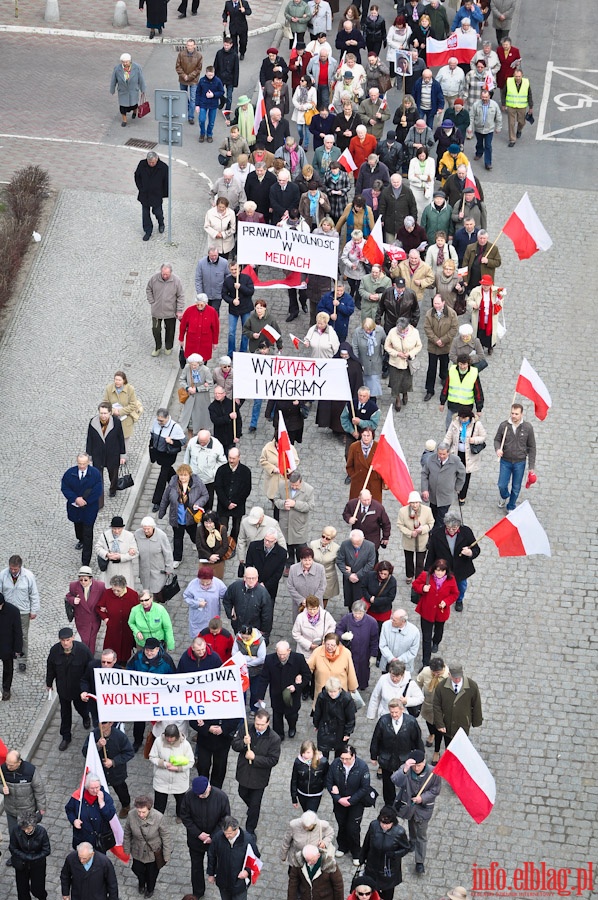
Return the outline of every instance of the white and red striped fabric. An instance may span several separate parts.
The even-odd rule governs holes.
[[[449,35],[448,39],[441,41],[428,37],[426,41],[426,62],[428,67],[447,65],[449,58],[456,57],[459,63],[469,63],[475,54],[477,49],[478,34],[472,29],[466,33],[460,29]]]
[[[473,188],[476,199],[481,200],[480,194],[477,185],[475,177],[470,163],[468,160],[467,166],[467,170],[465,183],[465,187],[471,187]]]
[[[507,221],[502,230],[512,241],[519,259],[528,259],[537,252],[549,250],[553,242],[536,213],[526,192]]]
[[[303,343],[301,339],[291,333],[289,333],[289,335],[293,344],[295,348],[295,349],[299,349],[301,343]]]
[[[222,663],[223,667],[228,667],[236,665],[240,670],[242,690],[244,692],[248,690],[250,685],[247,662],[247,657],[239,652],[235,652],[230,659]]]
[[[496,794],[495,781],[490,771],[462,728],[460,728],[435,767],[434,772],[448,782],[471,817],[479,824],[489,815],[495,802]]]
[[[292,272],[282,279],[280,278],[272,280],[260,280],[252,266],[247,265],[242,270],[242,274],[248,275],[251,279],[254,285],[262,290],[268,290],[292,288],[301,288],[304,284],[302,272]]]
[[[552,404],[551,396],[545,384],[538,374],[524,357],[516,385],[516,392],[524,396],[533,402],[536,417],[541,420],[545,419]]]
[[[266,338],[270,344],[274,345],[278,341],[281,336],[271,325],[266,325],[261,329],[260,334]]]
[[[382,219],[379,217],[365,243],[363,253],[366,258],[372,265],[377,264],[382,264],[384,261],[384,248],[382,224]]]
[[[278,412],[278,426],[277,445],[278,453],[278,466],[279,472],[282,476],[286,476],[297,468],[284,418],[282,412]]]
[[[340,166],[349,174],[357,170],[357,166],[354,161],[352,155],[347,148],[340,156],[338,161]]]
[[[79,787],[74,791],[72,795],[76,800],[80,800],[84,789],[85,781],[87,775],[92,774],[97,776],[101,784],[102,791],[111,797],[105,776],[105,771],[100,759],[96,743],[92,733],[90,735],[86,755],[83,777]],[[125,864],[129,862],[130,856],[124,852],[122,844],[124,836],[123,829],[117,814],[115,814],[109,823],[115,839],[116,843],[114,847],[110,848],[110,852]]]
[[[266,114],[265,102],[261,83],[258,88],[258,96],[254,116],[253,134],[257,135],[260,124]]]
[[[501,557],[540,555],[551,556],[551,549],[547,535],[535,514],[528,500],[526,500],[485,533],[495,544]]]
[[[408,495],[414,488],[406,460],[395,430],[393,418],[392,407],[390,407],[381,433],[372,463],[372,467],[383,479],[393,494],[402,505],[406,505],[408,501]]]
[[[243,866],[250,874],[251,883],[252,885],[256,883],[263,867],[263,862],[257,855],[257,854],[250,843],[247,848]]]

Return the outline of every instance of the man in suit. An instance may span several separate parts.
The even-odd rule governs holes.
[[[468,735],[471,727],[481,727],[483,720],[481,699],[477,683],[463,674],[463,665],[455,663],[449,666],[449,676],[441,681],[436,687],[433,700],[434,724],[438,732],[443,733],[446,747],[461,727]]]
[[[271,187],[276,184],[276,177],[273,173],[268,171],[266,162],[255,162],[255,170],[248,175],[245,184],[245,192],[248,200],[255,202],[257,207],[257,211],[263,215],[265,220],[269,220],[269,196]]]
[[[50,648],[46,664],[46,686],[49,691],[55,685],[60,702],[60,734],[62,739],[58,749],[64,752],[72,741],[72,704],[81,717],[84,729],[88,730],[91,724],[90,713],[81,697],[80,682],[87,669],[88,665],[94,658],[85,644],[74,640],[73,630],[69,627],[59,629],[59,641]]]
[[[289,123],[282,116],[281,110],[274,106],[270,111],[268,116],[264,117],[260,123],[256,137],[256,144],[261,144],[269,151],[274,154],[276,150],[283,146],[290,133]]]
[[[94,851],[93,846],[87,842],[81,842],[76,849],[67,854],[65,861],[60,874],[61,892],[63,898],[70,898],[75,900],[118,900],[119,896],[117,879],[113,865],[104,853]]]
[[[299,187],[294,183],[290,181],[291,176],[287,169],[282,169],[278,174],[277,179],[277,183],[271,187],[269,196],[270,206],[270,220],[272,224],[278,224],[281,220],[286,212],[297,208],[301,197],[301,193]]]
[[[236,447],[232,447],[227,454],[228,462],[219,468],[216,472],[214,484],[217,498],[217,511],[223,525],[228,528],[228,519],[232,516],[232,526],[229,533],[236,541],[240,527],[241,519],[245,514],[245,504],[251,492],[252,486],[251,470],[240,462],[240,450]]]
[[[269,529],[262,540],[252,541],[249,545],[246,560],[246,564],[257,569],[260,583],[266,588],[273,602],[276,600],[278,587],[283,574],[287,558],[287,549],[278,543],[278,535],[276,529]]]
[[[254,722],[247,731],[242,723],[232,741],[232,749],[239,754],[238,757],[235,777],[239,785],[238,789],[240,798],[247,806],[246,830],[254,835],[257,827],[264,791],[269,782],[272,770],[280,761],[281,739],[270,727],[270,717],[268,711],[260,710],[256,714]]]
[[[288,641],[280,641],[276,644],[275,653],[267,654],[259,679],[257,689],[259,697],[263,699],[268,688],[270,689],[270,698],[273,714],[273,729],[283,742],[284,739],[284,719],[288,721],[289,738],[295,738],[297,721],[301,705],[302,692],[311,680],[311,674],[304,655],[291,649]]]
[[[391,530],[391,522],[383,505],[373,499],[370,491],[366,489],[360,492],[359,497],[348,501],[343,512],[343,519],[354,528],[361,529],[367,541],[371,541],[375,546],[377,558],[380,547],[384,549],[388,546]]]
[[[343,576],[343,589],[345,606],[351,609],[353,603],[361,598],[363,589],[359,579],[360,574],[365,574],[373,569],[376,562],[376,549],[373,543],[365,538],[363,531],[354,528],[350,533],[349,539],[342,542],[337,555],[336,564]]]
[[[244,59],[247,47],[248,35],[248,28],[247,17],[251,15],[252,11],[247,0],[226,0],[222,16],[222,20],[225,31],[228,19],[229,25],[229,32],[233,40],[234,49],[239,52],[241,61]]]
[[[77,542],[75,549],[82,551],[81,565],[89,565],[92,556],[94,523],[98,515],[100,499],[103,493],[102,476],[99,470],[90,464],[90,456],[86,453],[80,453],[77,457],[77,465],[68,469],[62,477],[61,490],[67,502],[67,518],[73,523]]]

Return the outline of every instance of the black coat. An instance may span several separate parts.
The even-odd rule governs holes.
[[[420,307],[415,292],[405,287],[403,294],[399,299],[395,297],[393,284],[383,292],[376,315],[376,323],[379,325],[384,315],[383,325],[386,335],[396,325],[398,318],[404,317],[408,319],[410,325],[417,329],[420,316]]]
[[[225,276],[221,293],[222,299],[229,305],[229,314],[235,316],[253,312],[254,306],[252,299],[255,288],[251,278],[247,275],[239,274],[239,291],[238,296],[239,302],[239,306],[234,306],[233,302],[237,297],[235,285],[235,278],[230,274]]]
[[[104,775],[108,785],[119,785],[125,782],[127,778],[127,763],[134,758],[135,752],[126,734],[118,728],[113,726],[106,741],[105,750],[108,759],[112,760],[113,766],[108,768],[104,767]],[[101,736],[99,727],[94,729],[93,734],[88,735],[81,752],[86,756],[89,741],[92,737],[97,742]],[[104,761],[104,750],[98,746],[99,760]]]
[[[401,858],[410,852],[410,843],[403,827],[397,823],[387,831],[383,831],[377,819],[370,823],[369,827],[364,840],[360,856],[361,863],[365,863],[365,874],[374,880],[378,892],[391,890],[402,882]]]
[[[237,51],[233,47],[228,51],[221,47],[216,54],[214,61],[215,74],[221,81],[225,85],[231,85],[237,88],[239,81],[239,56]]]
[[[32,833],[28,835],[20,827],[14,828],[10,835],[9,851],[16,870],[30,870],[30,864],[46,858],[51,853],[51,849],[48,835],[44,827],[38,824]]]
[[[298,794],[307,795],[316,795],[321,794],[326,787],[326,779],[329,766],[328,760],[324,757],[320,759],[316,768],[312,768],[311,761],[307,763],[297,757],[294,761],[291,777],[291,783],[290,787],[292,803],[296,804],[298,801]]]
[[[91,652],[86,645],[78,641],[74,641],[71,652],[67,655],[59,642],[52,646],[47,659],[46,676],[46,684],[49,690],[55,681],[58,695],[61,699],[72,700],[79,698],[80,694],[80,682],[86,671],[88,665],[93,659]]]
[[[292,700],[292,710],[296,712],[300,709],[302,691],[311,679],[311,673],[304,655],[292,650],[286,663],[282,664],[275,652],[268,654],[265,659],[256,689],[260,698],[264,699],[268,686],[270,690],[270,699],[272,708],[279,711],[285,710],[285,706],[282,695],[285,688],[294,685],[296,690],[291,694]],[[295,681],[297,676],[302,676],[302,683],[297,685]]]
[[[95,415],[89,423],[86,444],[86,452],[92,459],[94,467],[99,469],[106,468],[110,470],[118,469],[120,462],[120,458],[126,455],[125,441],[121,423],[118,417],[112,416],[105,433],[101,435],[94,423],[99,423],[99,417]]]
[[[286,564],[287,552],[281,545],[275,544],[266,557],[263,539],[250,542],[247,552],[246,565],[257,568],[260,584],[261,582],[274,600]]]
[[[472,530],[467,526],[461,525],[456,537],[454,556],[451,552],[446,536],[444,525],[432,529],[429,536],[426,563],[426,568],[430,567],[436,559],[445,559],[448,563],[451,570],[457,582],[467,579],[474,574],[476,570],[472,560],[478,557],[480,553],[479,543],[472,547],[472,556],[461,556],[460,552],[462,548],[475,542],[475,537]]]
[[[138,200],[142,205],[149,206],[161,206],[163,198],[168,197],[168,165],[159,159],[154,167],[150,166],[146,159],[139,162],[135,172],[135,182],[138,189]]]
[[[76,850],[67,855],[60,874],[61,892],[63,896],[70,896],[71,900],[118,900],[118,886],[115,871],[112,863],[103,853],[95,852],[88,872],[79,860]]]
[[[256,203],[257,211],[263,215],[266,221],[269,221],[269,212],[270,206],[269,201],[270,189],[276,182],[276,176],[271,172],[267,171],[261,182],[259,179],[256,172],[251,172],[247,177],[245,184],[245,191],[247,199]]]
[[[271,212],[270,219],[271,223],[276,224],[281,220],[285,212],[298,208],[301,196],[301,192],[298,186],[292,182],[288,183],[283,192],[278,182],[271,187],[270,192],[269,200]]]
[[[278,415],[281,411],[288,431],[291,443],[297,442],[302,443],[303,430],[305,421],[301,412],[301,403],[296,403],[292,400],[269,400],[266,409],[266,417],[272,416],[272,421],[276,435],[278,432]]]
[[[273,606],[272,599],[263,585],[258,584],[253,588],[247,589],[243,580],[239,579],[228,586],[223,599],[223,607],[232,624],[235,635],[242,624],[249,624],[260,631],[267,641],[272,628],[273,612]],[[231,618],[233,609],[235,613],[235,619]]]
[[[383,139],[378,142],[377,153],[381,161],[386,165],[391,175],[400,172],[403,163],[406,157],[402,144],[395,141],[389,146],[387,140]]]
[[[370,756],[372,760],[377,760],[379,767],[394,773],[409,757],[410,752],[414,749],[424,750],[420,728],[415,718],[407,713],[404,713],[399,731],[395,734],[390,713],[380,717],[375,727],[370,746]]]
[[[162,23],[166,23],[167,19],[167,4],[170,0],[139,0],[139,9],[142,10],[145,3],[147,11],[147,22],[157,27]]]
[[[397,584],[395,576],[391,575],[383,584],[379,582],[377,572],[371,571],[360,577],[360,582],[363,589],[363,595],[369,600],[372,596],[376,598],[370,605],[368,612],[372,614],[379,614],[390,611],[396,596]]]
[[[239,834],[232,847],[227,839],[221,831],[216,834],[208,849],[207,876],[215,876],[217,886],[227,894],[238,894],[246,890],[247,882],[238,879],[238,875],[242,871],[247,849],[250,844],[255,853],[259,855],[255,835],[239,828]]]
[[[380,196],[379,207],[385,230],[395,235],[399,228],[403,225],[405,216],[411,215],[416,221],[418,217],[417,206],[414,196],[410,188],[403,184],[398,198],[395,198],[392,186],[390,185],[383,190]]]
[[[231,515],[235,518],[242,517],[245,513],[246,502],[251,492],[252,486],[251,470],[240,462],[235,471],[231,470],[230,466],[227,462],[217,469],[214,482],[215,490],[218,500],[218,515],[227,516]],[[232,513],[227,507],[230,502],[237,504]],[[240,436],[239,428],[236,435]]]
[[[230,414],[233,410],[233,400],[226,396],[222,401],[213,400],[208,407],[208,412],[213,425],[213,436],[222,443],[225,453],[233,446],[234,438],[233,421],[230,417]],[[235,411],[237,412],[236,427],[236,434],[238,438],[242,435],[242,420],[239,406],[235,405]]]
[[[226,27],[227,17],[229,21],[228,33],[231,35],[247,33],[248,29],[247,16],[250,16],[252,12],[249,3],[243,0],[244,14],[237,6],[236,10],[232,0],[226,0],[222,16],[222,21]]]
[[[0,608],[0,659],[7,659],[12,657],[16,653],[21,653],[23,649],[23,641],[21,621],[19,609],[11,603],[5,602]]]
[[[324,688],[317,697],[313,717],[313,724],[317,731],[317,745],[319,749],[326,753],[342,746],[344,736],[349,736],[354,732],[356,710],[355,703],[348,691],[342,690],[337,699],[332,699]]]
[[[280,761],[281,739],[269,726],[261,736],[256,735],[255,725],[249,726],[249,735],[251,739],[251,748],[255,754],[251,766],[245,755],[246,746],[243,740],[245,733],[245,725],[241,724],[232,742],[232,749],[238,753],[236,776],[239,785],[250,788],[264,788],[268,785],[272,770]]]
[[[268,150],[273,153],[278,149],[284,145],[286,139],[290,134],[290,129],[289,122],[285,119],[281,119],[275,128],[270,119],[264,118],[260,123],[256,137],[256,143],[262,145]],[[268,141],[268,126],[272,137],[272,141]]]
[[[207,849],[208,845],[204,845],[197,837],[203,832],[212,836],[220,831],[223,818],[230,815],[230,804],[227,794],[219,788],[212,786],[210,793],[207,798],[201,798],[190,789],[183,796],[180,811],[180,817],[187,831],[187,840],[188,846],[196,848]]]
[[[364,804],[370,791],[370,775],[368,766],[364,760],[356,757],[355,762],[347,778],[344,767],[340,758],[335,759],[330,766],[327,777],[327,788],[330,793],[333,786],[339,787],[339,793],[331,794],[333,803],[337,805],[339,798],[348,797],[352,807]]]
[[[268,56],[262,61],[259,76],[259,81],[262,87],[269,81],[273,80],[274,68],[281,69],[276,74],[280,76],[285,84],[288,80],[288,66],[286,62],[281,56],[277,56],[274,63],[271,62]]]

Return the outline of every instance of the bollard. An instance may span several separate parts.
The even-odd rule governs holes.
[[[117,0],[114,11],[113,24],[114,27],[121,27],[128,26],[129,24],[125,0]]]
[[[58,23],[60,20],[58,0],[46,0],[45,12],[44,16],[44,20],[49,23]]]

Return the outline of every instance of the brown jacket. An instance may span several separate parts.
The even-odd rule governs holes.
[[[197,84],[199,80],[202,69],[203,58],[201,53],[197,49],[190,55],[186,49],[180,51],[177,57],[175,68],[178,75],[180,84]],[[188,75],[186,80],[184,75]]]
[[[489,275],[494,279],[496,269],[500,267],[502,262],[497,245],[488,249],[488,262],[485,264],[481,264],[481,276]],[[462,267],[467,267],[469,271],[475,258],[479,248],[477,241],[468,245],[463,260]],[[464,277],[465,284],[468,284],[469,273]]]
[[[398,275],[405,280],[406,287],[414,292],[419,302],[422,302],[426,288],[430,287],[434,284],[435,278],[433,271],[425,262],[421,263],[412,275],[408,260],[403,260],[398,267]],[[421,281],[420,285],[414,284],[415,280]],[[391,277],[395,277],[394,273],[391,270]]]
[[[346,465],[346,470],[351,479],[349,500],[358,497],[362,489],[377,447],[378,441],[373,441],[371,449],[366,460],[363,454],[360,441],[355,441],[350,447]],[[383,482],[381,477],[376,471],[372,471],[368,484],[368,488],[374,500],[382,503],[382,490]]]
[[[424,320],[424,329],[428,342],[428,353],[436,355],[448,355],[453,339],[457,333],[458,329],[458,318],[454,310],[445,304],[442,317],[438,318],[433,307],[426,313]],[[442,342],[442,346],[437,346],[436,341],[440,339]]]

